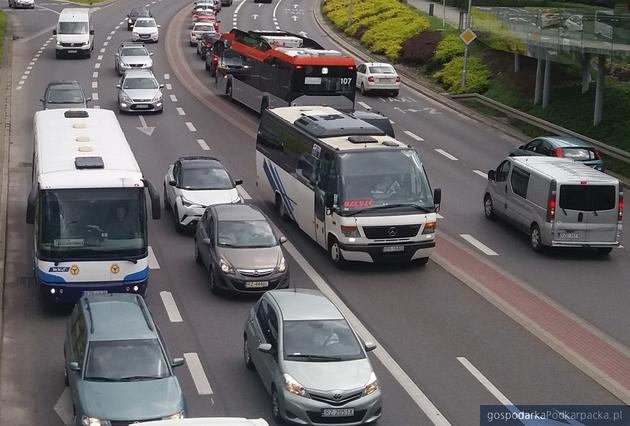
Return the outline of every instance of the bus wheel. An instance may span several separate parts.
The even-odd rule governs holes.
[[[331,259],[337,268],[342,269],[346,266],[346,261],[343,256],[341,252],[340,246],[338,242],[334,237],[330,237],[328,248],[329,254]]]
[[[276,209],[282,220],[287,221],[289,220],[289,216],[284,203],[280,194],[276,193],[275,201],[275,205]]]

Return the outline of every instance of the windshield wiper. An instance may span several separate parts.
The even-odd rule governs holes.
[[[349,213],[350,216],[353,216],[363,212],[392,208],[411,207],[426,213],[433,213],[434,211],[426,207],[417,204],[411,203],[397,203],[393,204],[388,204],[370,207],[362,209]]]
[[[135,381],[151,380],[163,378],[160,376],[150,376],[140,375],[138,376],[131,376],[118,379],[118,381],[126,382]]]
[[[93,381],[106,382],[117,382],[120,380],[119,379],[107,377],[95,376],[93,377],[86,377],[85,380]]]
[[[287,356],[294,358],[301,358],[316,361],[342,361],[341,357],[328,356],[324,355],[302,354],[290,354]]]

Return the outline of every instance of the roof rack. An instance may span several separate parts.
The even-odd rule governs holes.
[[[154,331],[154,328],[152,323],[150,319],[148,311],[141,296],[136,294],[136,298],[142,312],[145,320],[150,331]]]
[[[359,136],[363,135],[378,136],[383,136],[385,133],[380,129],[364,121],[349,115],[340,112],[333,114],[304,114],[294,122],[295,126],[317,138],[322,138],[348,136]]]

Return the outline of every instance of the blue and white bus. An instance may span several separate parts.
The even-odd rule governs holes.
[[[145,188],[150,196],[153,219],[160,219],[160,200],[157,191],[144,177],[113,111],[98,109],[83,109],[73,110],[53,109],[36,112],[34,120],[33,186],[28,197],[27,223],[33,224],[33,263],[37,285],[45,299],[52,302],[75,302],[84,294],[95,294],[111,292],[128,292],[142,294],[146,291],[149,272],[148,259],[147,217],[145,199]]]

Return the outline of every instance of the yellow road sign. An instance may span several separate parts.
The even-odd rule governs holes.
[[[459,37],[466,45],[468,45],[474,41],[477,37],[477,36],[471,29],[467,29],[461,33]]]

